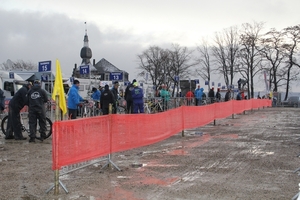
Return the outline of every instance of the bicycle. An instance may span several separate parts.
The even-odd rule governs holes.
[[[101,114],[100,103],[99,101],[91,100],[86,100],[82,102],[81,101],[80,115],[82,118],[87,117],[97,116]]]
[[[21,127],[22,125],[21,130],[23,132],[27,132],[28,136],[30,133],[28,121],[28,112],[21,112],[20,115]],[[45,139],[50,137],[52,133],[52,122],[47,116],[46,119],[46,135]],[[1,129],[3,134],[6,135],[7,125],[8,119],[8,115],[7,115],[3,117],[1,124]],[[39,139],[41,138],[39,132],[39,124],[37,121],[37,137],[35,138]],[[27,123],[24,122],[26,121]],[[28,125],[25,125],[26,124]]]

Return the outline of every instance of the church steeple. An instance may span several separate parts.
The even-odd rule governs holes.
[[[80,57],[82,58],[82,62],[81,65],[84,65],[91,64],[90,60],[92,57],[92,52],[90,48],[89,47],[89,42],[87,32],[87,28],[85,28],[85,30],[84,43],[80,53]],[[85,24],[86,26],[86,21]]]

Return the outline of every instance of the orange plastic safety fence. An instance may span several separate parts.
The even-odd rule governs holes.
[[[246,110],[267,106],[271,106],[271,100],[264,99],[260,100],[253,99],[251,100],[231,101],[201,106],[184,106],[159,113],[153,114],[118,114],[72,120],[55,122],[53,125],[53,170],[59,169],[64,166],[81,162],[107,155],[111,153],[117,152],[152,144],[165,139],[185,129],[193,128],[205,125],[216,119],[225,118],[233,114],[240,113]]]
[[[73,164],[107,155],[110,153],[110,116],[100,116],[98,117],[77,119],[75,120],[58,121],[53,124],[52,150],[53,164],[52,169],[59,169],[63,166]]]
[[[165,139],[177,133],[182,130],[182,113],[181,108],[177,108],[168,111],[155,114],[148,114],[116,115],[112,115],[112,121],[113,121],[111,129],[112,131],[112,153],[115,152],[122,151],[130,149],[147,145],[152,144]]]

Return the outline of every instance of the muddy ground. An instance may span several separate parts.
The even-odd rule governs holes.
[[[46,190],[50,188],[54,181],[54,173],[51,169],[52,160],[51,147],[51,139],[33,144],[26,141],[4,140],[4,136],[0,135],[0,199],[32,200],[37,199],[55,199],[106,200],[110,199],[121,200],[185,200],[189,199],[210,200],[220,199],[225,200],[239,199],[243,200],[264,199],[291,199],[299,190],[298,185],[300,178],[294,171],[300,166],[300,138],[299,124],[300,116],[300,109],[294,108],[266,108],[235,115],[212,123],[194,130],[185,130],[185,138],[179,133],[166,140],[153,145],[118,153],[112,155],[112,160],[122,171],[110,168],[101,168],[107,162],[103,161],[59,177],[69,193],[65,193],[61,186],[59,190],[59,195],[54,195],[54,189],[46,195]]]

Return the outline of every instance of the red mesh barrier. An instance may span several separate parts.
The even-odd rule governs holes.
[[[182,112],[181,108],[176,108],[178,109],[173,109],[166,112],[159,113],[155,114],[139,114],[117,115],[112,115],[112,119],[113,123],[111,129],[112,127],[112,152],[122,151],[151,144],[152,144],[167,138],[177,133],[182,130]]]
[[[98,116],[100,117],[85,118],[73,120],[62,121],[58,121],[53,124],[53,136],[52,140],[53,158],[53,169],[59,169],[63,166],[72,164],[100,157],[106,155],[110,154],[110,140],[109,138],[110,134],[109,130],[110,120],[110,116]]]
[[[232,100],[233,104],[233,114],[237,114],[243,112],[245,110],[245,106],[244,105],[246,100]]]
[[[95,117],[55,122],[53,125],[53,137],[52,142],[53,154],[53,170],[58,169],[64,166],[101,157],[113,153],[152,144],[165,139],[185,129],[194,128],[205,125],[216,119],[224,118],[234,114],[243,112],[243,111],[266,106],[271,106],[271,100],[263,99],[254,99],[250,100],[244,100],[238,101],[234,100],[226,102],[218,103],[202,106],[184,106],[164,112],[153,114],[118,114]]]
[[[183,111],[183,121],[184,129],[194,128],[197,127],[205,125],[209,123],[214,120],[214,116],[215,104],[209,104],[211,105],[201,106],[184,106],[182,107]]]
[[[216,103],[215,104],[215,111],[214,109],[215,114],[214,119],[218,119],[225,118],[232,115],[233,113],[233,102],[235,101],[226,101],[228,102]]]

